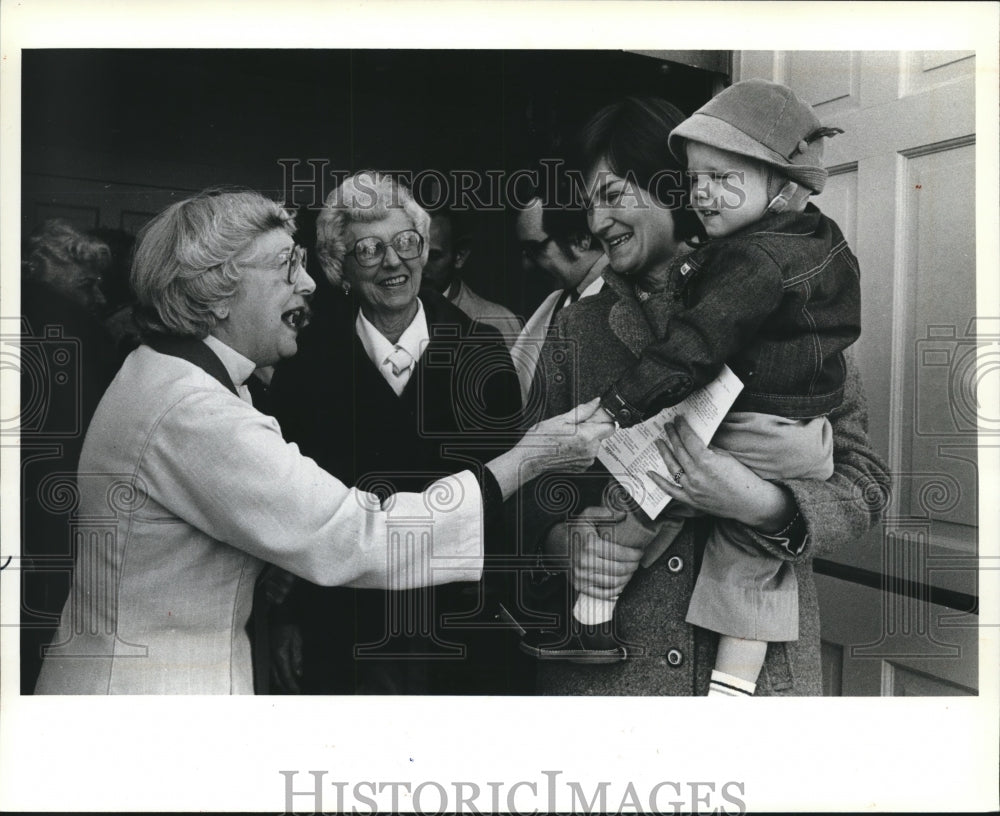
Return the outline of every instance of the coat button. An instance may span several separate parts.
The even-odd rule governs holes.
[[[667,562],[667,567],[670,572],[675,574],[681,572],[684,567],[684,562],[682,558],[678,556],[671,556]]]
[[[681,651],[677,649],[670,649],[666,655],[667,662],[672,666],[676,667],[683,663],[683,655]]]
[[[631,422],[632,418],[632,412],[628,409],[622,409],[619,413],[620,421],[623,425]]]

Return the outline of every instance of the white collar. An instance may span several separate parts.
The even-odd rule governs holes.
[[[592,296],[596,294],[602,290],[604,283],[603,277],[598,276],[595,280],[591,281],[583,290],[579,292],[579,299]]]
[[[603,288],[604,282],[602,275],[604,269],[608,266],[610,259],[605,253],[600,257],[588,271],[588,275],[592,272],[597,271],[596,277],[582,290],[578,290],[580,298],[587,297],[597,293]]]
[[[558,304],[565,306],[580,299],[594,295],[601,291],[604,284],[602,273],[609,263],[609,259],[606,254],[602,254],[598,260],[592,265],[584,279],[592,273],[596,271],[596,277],[582,289],[576,287],[576,296],[571,302],[567,296],[555,300],[553,304],[553,309]]]
[[[419,360],[429,340],[429,332],[425,313],[419,297],[416,302],[418,307],[416,315],[395,344],[390,342],[364,315],[360,309],[355,324],[356,332],[369,358],[380,369],[387,358],[398,345],[408,352],[415,362]]]
[[[214,336],[208,335],[202,341],[213,351],[223,364],[234,385],[238,387],[244,385],[247,380],[258,366],[254,362]]]

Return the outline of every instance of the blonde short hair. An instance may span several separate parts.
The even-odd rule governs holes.
[[[236,293],[241,271],[235,262],[243,251],[259,236],[278,228],[293,235],[295,228],[294,216],[281,205],[254,191],[210,189],[172,205],[159,214],[140,231],[131,272],[131,284],[137,298],[135,320],[143,334],[164,334],[204,338],[216,326],[212,307]]]
[[[347,252],[346,235],[349,226],[354,223],[372,223],[387,217],[391,208],[401,208],[409,217],[415,230],[422,236],[424,245],[420,260],[422,265],[426,262],[429,250],[430,216],[413,198],[407,186],[391,176],[374,171],[362,171],[349,177],[328,195],[316,225],[316,252],[327,279],[335,286],[343,284],[343,262]]]

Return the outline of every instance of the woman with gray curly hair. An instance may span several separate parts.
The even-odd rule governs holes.
[[[87,531],[78,549],[73,584],[54,643],[47,651],[36,692],[55,694],[253,693],[250,646],[246,630],[255,581],[266,561],[323,585],[408,588],[481,578],[483,562],[481,524],[520,484],[564,459],[588,464],[611,426],[598,418],[581,422],[570,416],[535,428],[538,434],[478,469],[442,475],[420,493],[397,494],[391,503],[366,490],[346,487],[283,439],[277,422],[254,409],[244,383],[253,371],[294,355],[315,284],[305,269],[305,251],[293,243],[294,219],[283,207],[251,191],[208,191],[172,205],[152,220],[141,233],[131,275],[145,342],[129,356],[99,405],[84,441],[74,506]],[[576,416],[586,417],[595,412],[596,402]]]
[[[518,381],[502,336],[490,326],[473,326],[469,318],[439,293],[420,284],[428,252],[430,218],[402,183],[385,174],[367,171],[348,177],[329,197],[317,221],[317,255],[334,289],[333,300],[303,335],[301,354],[277,370],[271,389],[272,407],[286,436],[333,475],[349,485],[376,485],[387,493],[423,490],[437,477],[469,461],[483,462],[518,441],[522,427]],[[401,590],[325,588],[299,580],[277,614],[281,623],[272,632],[274,681],[284,690],[323,693],[466,694],[525,693],[533,688],[529,662],[522,659],[511,631],[500,631],[492,620],[471,626],[476,609],[494,609],[506,586],[488,568],[485,585],[463,581],[447,586]],[[486,554],[501,556],[501,544],[510,540],[500,524],[486,524]]]
[[[362,314],[393,344],[415,318],[419,309],[418,295],[429,248],[430,216],[412,197],[407,187],[386,175],[375,172],[361,172],[347,179],[331,193],[317,221],[317,253],[328,280],[346,293],[355,292]]]
[[[28,238],[22,275],[25,280],[56,292],[74,302],[93,315],[99,316],[107,303],[101,289],[102,275],[111,267],[111,250],[104,241],[84,233],[63,219],[47,219]]]

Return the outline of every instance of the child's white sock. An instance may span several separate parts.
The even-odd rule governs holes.
[[[605,600],[592,597],[581,593],[578,596],[573,609],[573,616],[578,622],[588,625],[604,624],[612,619],[617,600]]]
[[[709,687],[708,696],[742,697],[754,695],[756,684],[717,670],[713,670]]]

